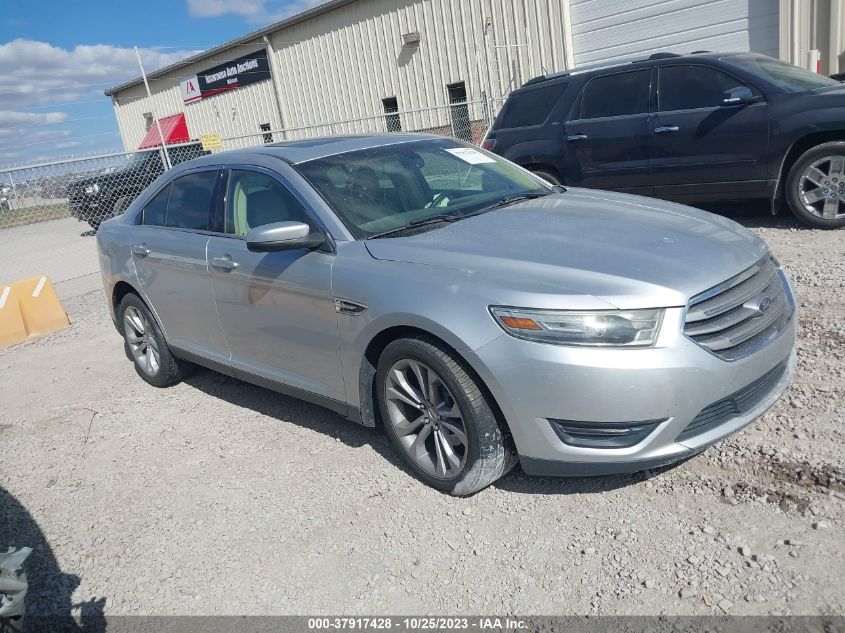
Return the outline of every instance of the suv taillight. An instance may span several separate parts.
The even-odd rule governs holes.
[[[492,151],[495,145],[495,138],[484,138],[481,144],[482,148],[489,151]]]

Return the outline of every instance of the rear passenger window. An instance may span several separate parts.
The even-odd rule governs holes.
[[[191,229],[196,230],[209,230],[211,206],[218,171],[214,170],[195,173],[179,177],[172,182],[165,223],[167,227]]]
[[[505,105],[497,126],[499,128],[514,128],[540,125],[546,120],[559,99],[567,83],[559,80],[552,85],[529,89],[512,94]]]
[[[698,66],[671,66],[658,69],[658,92],[659,110],[664,111],[670,111],[721,106],[724,98],[724,93],[731,89],[744,86],[742,82],[725,73],[713,68]],[[757,93],[752,87],[752,93]]]
[[[639,114],[649,112],[650,69],[598,77],[591,79],[582,91],[580,107],[580,118],[585,119]]]
[[[171,186],[167,185],[149,201],[143,210],[142,224],[146,225],[161,226],[165,226],[165,220],[168,200],[170,192]]]

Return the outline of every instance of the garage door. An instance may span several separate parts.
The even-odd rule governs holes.
[[[779,38],[778,20],[780,4],[775,0],[570,0],[570,9],[575,65],[608,61],[660,51],[687,53],[698,50],[722,51],[753,51],[777,57]]]

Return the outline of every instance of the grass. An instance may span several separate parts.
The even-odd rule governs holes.
[[[63,203],[30,206],[19,209],[4,210],[0,210],[0,231],[10,228],[54,220],[69,217],[68,203],[62,202]]]

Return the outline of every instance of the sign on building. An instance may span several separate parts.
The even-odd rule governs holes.
[[[181,82],[181,90],[184,103],[190,103],[225,91],[239,88],[271,78],[271,74],[266,50],[261,50],[205,70]]]

